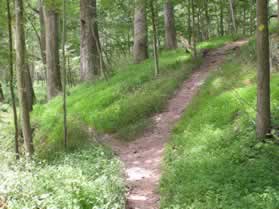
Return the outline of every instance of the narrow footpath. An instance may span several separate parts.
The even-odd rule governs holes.
[[[204,58],[203,63],[198,69],[196,69],[189,79],[184,82],[179,89],[169,101],[165,111],[152,117],[154,124],[153,128],[145,132],[144,135],[134,140],[134,141],[125,143],[107,136],[106,135],[104,143],[110,146],[124,164],[126,183],[129,191],[126,196],[127,201],[127,205],[126,209],[158,209],[159,207],[160,197],[158,192],[159,188],[159,182],[161,174],[161,163],[163,159],[164,147],[170,137],[170,134],[173,127],[183,114],[183,113],[206,79],[211,71],[215,70],[224,62],[226,55],[230,54],[234,51],[238,50],[243,45],[248,42],[245,40],[229,43],[222,47],[208,52]]]

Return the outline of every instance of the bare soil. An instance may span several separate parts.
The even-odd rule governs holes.
[[[111,136],[105,136],[103,141],[106,145],[110,146],[124,164],[125,176],[128,191],[126,195],[127,203],[126,209],[158,209],[160,200],[159,191],[159,182],[161,174],[161,164],[163,157],[164,149],[165,145],[169,139],[171,131],[175,124],[180,118],[185,110],[199,90],[211,71],[216,70],[220,64],[224,62],[225,56],[237,50],[248,41],[242,40],[227,44],[219,49],[211,50],[206,54],[203,60],[203,64],[197,69],[193,73],[188,80],[184,81],[180,88],[168,102],[165,111],[152,117],[154,124],[153,128],[147,130],[143,135],[131,142],[125,142],[115,139]]]

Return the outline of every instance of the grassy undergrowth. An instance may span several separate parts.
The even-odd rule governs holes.
[[[160,58],[161,73],[158,78],[153,79],[153,61],[149,60],[139,65],[129,65],[121,69],[115,69],[115,74],[107,81],[97,81],[93,83],[81,84],[69,92],[68,103],[68,124],[70,144],[68,152],[63,152],[63,145],[62,112],[61,97],[58,97],[49,103],[44,105],[40,104],[36,105],[32,114],[32,124],[36,127],[35,138],[36,155],[34,161],[30,163],[24,161],[14,162],[14,155],[8,150],[12,150],[13,144],[12,140],[13,136],[11,113],[8,108],[4,108],[5,114],[0,111],[0,120],[5,122],[5,126],[1,126],[0,139],[0,206],[4,201],[10,209],[33,208],[74,208],[87,209],[91,208],[106,209],[124,209],[124,185],[121,179],[121,165],[107,149],[93,142],[89,142],[88,127],[92,127],[98,132],[117,133],[121,138],[128,139],[132,138],[149,125],[148,117],[155,112],[161,111],[168,98],[180,84],[200,62],[200,60],[191,61],[190,57],[181,50],[170,52],[164,52]]]
[[[125,201],[124,196],[125,188],[121,173],[121,164],[113,155],[110,151],[101,146],[96,143],[92,143],[81,146],[73,152],[69,152],[57,154],[51,153],[56,157],[49,157],[45,160],[34,158],[32,162],[26,162],[24,158],[19,161],[15,161],[13,137],[13,131],[12,114],[8,105],[1,105],[0,110],[0,162],[1,166],[0,173],[0,207],[12,209],[33,208],[65,208],[88,209],[121,209],[125,208]]]
[[[115,159],[110,152],[104,150],[104,148],[95,144],[93,144],[67,155],[63,155],[50,163],[39,161],[35,161],[31,163],[27,163],[24,161],[15,163],[10,153],[4,152],[0,152],[0,160],[1,164],[0,175],[0,205],[4,203],[11,209],[34,208],[65,208],[88,209],[123,209],[125,204],[124,199],[124,184],[122,180],[119,161]]]
[[[135,65],[129,64],[123,68],[114,70],[115,74],[106,81],[102,80],[91,83],[82,84],[72,90],[68,99],[68,116],[70,144],[75,147],[83,143],[86,138],[85,131],[88,126],[93,127],[96,132],[116,133],[121,139],[128,140],[132,139],[150,125],[149,117],[153,114],[162,110],[167,100],[182,82],[200,62],[200,60],[191,60],[191,57],[183,52],[182,50],[163,52],[160,57],[160,76],[155,79],[153,75],[154,65],[152,58],[141,64]],[[62,111],[61,98],[58,97],[46,105],[37,105],[34,110],[32,115],[33,123],[37,126],[36,139],[36,145],[37,149],[46,151],[56,149],[61,149],[63,136],[62,125]],[[208,47],[212,48],[220,46],[233,39],[228,38],[216,39],[198,47],[201,49]]]
[[[255,113],[256,95],[255,82],[256,78],[255,71],[255,44],[253,40],[249,45],[242,48],[240,54],[230,57],[218,71],[210,77],[173,132],[172,140],[167,149],[165,158],[164,173],[161,183],[161,207],[168,209],[274,209],[279,208],[279,166],[278,162],[279,154],[279,147],[271,143],[262,143],[255,138]],[[279,73],[272,73],[272,101],[273,123],[279,125]]]
[[[241,37],[238,35],[226,35],[228,36],[218,37],[214,38],[207,41],[202,42],[197,45],[197,48],[200,49],[211,49],[220,47],[224,45],[225,43],[230,41],[239,39]]]
[[[180,84],[191,72],[194,67],[199,64],[199,61],[190,61],[190,56],[185,54],[181,49],[177,51],[167,52],[163,53],[160,60],[161,72],[160,76],[155,79],[153,75],[153,60],[147,60],[144,64],[134,65],[129,65],[121,69],[116,69],[116,74],[106,81],[105,80],[95,81],[95,84],[90,83],[82,84],[71,91],[68,100],[68,117],[70,142],[73,147],[77,147],[78,145],[83,143],[86,138],[86,127],[91,126],[98,132],[117,133],[121,138],[128,139],[132,138],[145,128],[149,123],[148,118],[151,114],[161,111],[166,101],[169,97]],[[33,121],[39,131],[36,134],[37,143],[36,144],[37,149],[47,150],[60,149],[62,145],[63,134],[62,127],[62,113],[61,98],[58,97],[46,105],[37,105],[32,115]]]

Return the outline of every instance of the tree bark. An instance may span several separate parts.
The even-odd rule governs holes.
[[[55,8],[49,8],[48,6],[44,6],[45,25],[46,43],[46,52],[47,74],[47,86],[48,100],[50,100],[55,97],[62,91],[61,76],[60,70],[59,55],[59,50],[58,29],[58,15]]]
[[[47,79],[46,58],[46,41],[45,24],[45,18],[43,6],[43,0],[39,0],[39,11],[40,29],[40,47],[41,55],[43,66],[43,70],[44,78]]]
[[[269,42],[268,18],[268,0],[257,0],[257,41],[256,39],[257,45],[257,110],[256,129],[257,137],[261,138],[266,136],[270,131],[271,126],[270,117],[270,75]]]
[[[0,82],[0,102],[3,102],[4,100],[4,95],[2,85]]]
[[[194,56],[196,59],[197,55],[196,40],[197,40],[196,35],[195,19],[195,7],[194,0],[191,0],[192,16],[192,41]]]
[[[139,63],[143,61],[148,58],[148,47],[147,26],[146,13],[145,0],[136,0],[134,19],[134,44],[133,51],[134,61],[135,63]]]
[[[251,36],[254,32],[255,24],[254,19],[255,21],[254,12],[254,8],[255,0],[251,0],[250,3],[250,34]]]
[[[10,0],[7,0],[7,15],[8,29],[9,49],[9,74],[10,72],[9,79],[9,84],[12,102],[13,117],[14,127],[15,131],[14,136],[15,149],[16,159],[19,159],[19,139],[18,141],[19,135],[18,120],[16,104],[15,98],[14,87],[14,81],[13,62],[13,44],[12,40],[13,34],[12,35],[11,17],[10,4]]]
[[[99,37],[98,32],[97,15],[96,0],[80,0],[80,28],[81,32],[80,39],[80,78],[82,81],[91,80],[100,73],[100,55],[98,49]]]
[[[277,0],[278,4],[277,2],[277,13],[278,23],[279,21],[279,0]]]
[[[155,72],[154,70],[155,77],[158,76],[159,72],[159,60],[158,51],[157,42],[158,44],[157,38],[157,34],[156,19],[154,7],[153,1],[151,1],[150,4],[152,24],[153,32],[153,44],[154,58],[155,68]]]
[[[237,30],[236,25],[235,14],[234,13],[233,0],[229,0],[230,8],[231,17],[233,29],[233,31],[235,34]]]
[[[205,38],[207,41],[210,37],[210,22],[209,9],[208,0],[206,0],[205,3],[205,12],[206,24],[205,29],[206,35],[205,33]]]
[[[30,70],[28,63],[27,65],[27,69],[25,73],[26,85],[27,89],[28,89],[27,93],[28,105],[28,109],[30,113],[33,109],[33,104],[35,103],[36,97],[35,99],[35,94],[33,86],[33,83]]]
[[[176,32],[175,21],[173,5],[172,0],[166,0],[165,5],[164,13],[165,31],[165,45],[166,49],[176,49],[177,47],[177,41]]]
[[[39,11],[40,27],[40,45],[42,61],[45,67],[46,63],[46,40],[45,25],[44,12],[43,8],[43,4],[42,0],[39,0]]]
[[[192,27],[191,12],[191,0],[188,0],[187,9],[188,7],[187,11],[188,9],[187,13],[187,17],[188,33],[188,39],[191,46],[192,43],[192,30],[193,32]]]
[[[66,41],[66,4],[65,0],[63,0],[63,16],[62,35],[62,56],[63,80],[63,119],[64,137],[64,148],[67,149],[68,143],[68,136],[67,117],[67,80],[66,61],[65,49]]]
[[[243,30],[243,34],[245,37],[246,33],[246,9],[244,6],[243,11],[243,26],[242,24]]]
[[[200,15],[201,11],[199,7],[197,13],[197,17],[196,26],[197,24],[196,31],[196,40],[197,42],[202,40],[202,36],[200,24],[201,23],[200,19]]]
[[[28,107],[27,90],[28,92],[25,76],[28,70],[27,67],[26,56],[25,33],[24,28],[23,5],[22,0],[15,0],[15,5],[16,25],[15,36],[16,56],[16,60],[17,78],[18,84],[19,104],[21,112],[21,119],[23,135],[25,147],[27,155],[32,156],[33,152],[34,152],[32,140],[32,134],[31,130],[30,117]]]
[[[224,36],[224,6],[222,2],[224,0],[222,0],[219,2],[220,6],[220,35],[223,36]]]

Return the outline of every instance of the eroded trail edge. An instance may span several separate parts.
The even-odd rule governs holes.
[[[127,205],[126,209],[158,209],[160,197],[158,193],[159,183],[161,172],[161,162],[163,158],[164,147],[170,136],[171,130],[175,124],[180,118],[192,99],[197,93],[200,87],[204,82],[208,76],[210,71],[217,69],[218,66],[224,62],[225,56],[233,51],[238,50],[240,46],[241,46],[248,42],[245,40],[229,43],[219,49],[211,50],[204,58],[203,64],[197,69],[193,73],[188,80],[184,81],[180,88],[170,100],[164,112],[155,115],[151,118],[154,122],[154,127],[132,142],[125,143],[108,136],[104,137],[104,143],[112,148],[112,149],[119,157],[124,164],[126,183],[129,189],[129,190],[126,196],[127,201]]]

